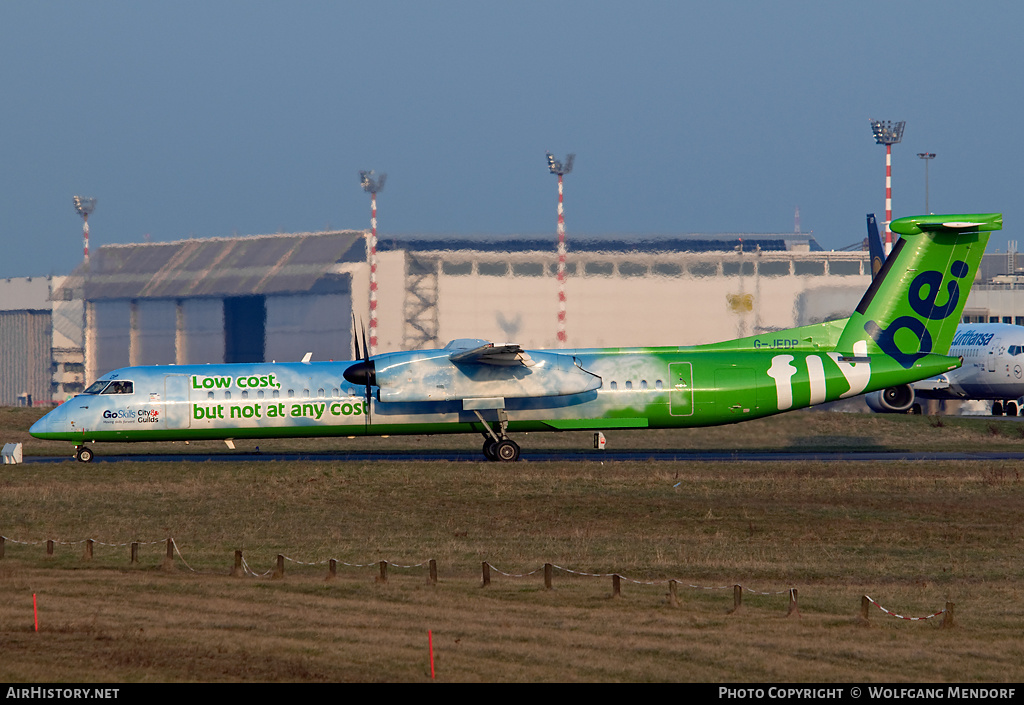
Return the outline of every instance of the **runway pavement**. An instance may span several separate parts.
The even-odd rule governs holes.
[[[524,448],[519,462],[603,462],[644,461],[653,462],[676,461],[699,462],[808,462],[921,461],[1024,460],[1024,452],[1010,451],[967,451],[945,452],[897,451],[757,450],[727,451],[659,450],[532,450]],[[385,451],[376,452],[272,453],[242,452],[143,454],[103,455],[101,446],[93,446],[96,453],[92,462],[148,462],[289,461],[356,462],[388,461],[393,462],[411,461],[486,462],[481,452],[472,450],[424,452],[420,451],[397,452]],[[76,462],[72,456],[45,457],[25,456],[26,464]]]

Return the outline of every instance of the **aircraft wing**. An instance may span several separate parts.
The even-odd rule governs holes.
[[[468,350],[462,350],[452,353],[449,357],[450,361],[457,364],[479,364],[499,366],[520,366],[531,367],[535,364],[532,358],[518,344],[508,344],[496,345],[491,342]]]

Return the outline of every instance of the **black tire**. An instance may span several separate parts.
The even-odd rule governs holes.
[[[76,459],[81,462],[88,463],[92,461],[94,456],[93,452],[87,447],[81,447],[76,453]]]
[[[483,454],[488,461],[495,461],[498,459],[496,453],[497,442],[490,438],[484,440],[483,449]]]
[[[506,439],[496,444],[495,451],[496,460],[503,462],[513,462],[518,460],[520,455],[520,447],[513,441]]]

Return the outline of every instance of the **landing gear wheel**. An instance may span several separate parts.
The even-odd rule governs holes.
[[[518,461],[520,454],[520,447],[513,441],[506,439],[496,444],[494,451],[497,461],[509,462]]]
[[[1007,401],[1004,406],[1006,416],[1017,416],[1017,404],[1012,401]]]
[[[91,462],[94,456],[93,452],[87,447],[82,446],[76,449],[75,457],[78,461],[82,462],[87,463]]]
[[[498,444],[494,439],[486,438],[483,445],[483,452],[486,459],[490,461],[494,461],[497,460],[496,452],[496,448]]]
[[[1003,415],[1002,403],[998,401],[994,401],[992,405],[991,414],[993,416],[999,416]]]

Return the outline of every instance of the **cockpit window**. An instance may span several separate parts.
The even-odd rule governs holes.
[[[111,382],[107,388],[103,390],[102,394],[133,394],[133,382],[125,380],[116,380]]]
[[[1008,349],[1009,354],[1012,356],[1020,355],[1024,351],[1024,347],[1021,346],[1011,345]]]
[[[104,388],[109,384],[109,380],[97,380],[82,392],[85,394],[97,394],[101,393]]]

